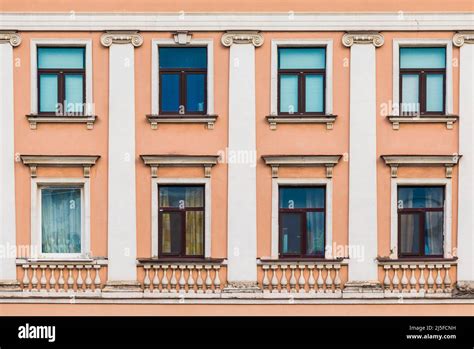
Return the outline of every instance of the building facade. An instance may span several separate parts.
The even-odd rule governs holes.
[[[473,205],[474,197],[474,11],[471,1],[368,2],[357,6],[351,1],[275,3],[185,1],[179,6],[168,0],[159,5],[146,0],[105,5],[89,1],[64,3],[7,1],[0,6],[0,242],[0,311],[4,314],[338,314],[473,314],[474,277]]]

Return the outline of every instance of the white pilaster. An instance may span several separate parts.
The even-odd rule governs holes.
[[[457,253],[458,257],[457,277],[459,286],[474,292],[474,236],[473,232],[474,200],[474,186],[473,182],[474,174],[474,87],[474,32],[469,33],[458,33],[454,36],[453,41],[456,46],[460,46],[460,75],[459,98],[459,150],[462,157],[459,164],[458,233]]]
[[[263,37],[255,32],[228,32],[222,36],[222,44],[230,48],[229,95],[229,143],[228,148],[229,160],[234,152],[247,152],[249,161],[245,163],[233,163],[230,159],[228,166],[228,280],[230,289],[255,288],[257,281],[257,267],[256,263],[257,253],[256,192],[256,116],[255,85],[255,48],[263,45]]]
[[[377,160],[376,149],[376,47],[380,47],[383,43],[383,37],[377,33],[351,33],[343,35],[343,45],[351,48],[350,57],[350,145],[349,170],[349,283],[364,285],[377,285],[378,281],[376,259],[377,253],[377,177],[376,164]]]
[[[16,239],[15,206],[14,135],[14,97],[13,68],[14,64],[13,53],[13,46],[18,46],[21,41],[19,34],[11,32],[0,32],[0,248],[4,251],[0,257],[0,288],[11,288],[13,289],[17,287],[15,258],[16,258]]]
[[[109,56],[109,132],[108,195],[108,281],[106,290],[125,290],[137,287],[136,258],[136,220],[135,151],[135,113],[134,64],[134,48],[142,44],[143,40],[141,36],[135,32],[130,33],[118,32],[108,32],[102,36],[101,41],[104,46],[110,47]]]

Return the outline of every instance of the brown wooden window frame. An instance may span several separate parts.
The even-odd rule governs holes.
[[[397,204],[397,219],[398,231],[397,233],[398,255],[399,258],[444,258],[444,252],[438,255],[425,255],[425,217],[427,212],[443,212],[443,220],[445,214],[446,188],[442,185],[399,185],[397,188],[397,203],[399,199],[398,194],[398,189],[402,187],[407,188],[415,188],[424,187],[443,188],[443,206],[434,208],[404,208],[400,209]],[[419,220],[419,234],[418,238],[419,246],[419,254],[411,253],[402,253],[401,248],[401,238],[402,234],[401,227],[401,216],[408,214],[418,215]],[[443,242],[444,240],[444,229],[443,227]],[[444,243],[441,249],[444,251]]]
[[[197,184],[159,184],[158,187],[158,241],[158,257],[162,259],[205,259],[205,229],[206,225],[205,218],[205,208],[206,204],[205,199],[205,185]],[[163,207],[159,206],[160,187],[200,187],[203,191],[203,206],[199,207],[185,207],[182,209],[178,207]],[[181,250],[178,254],[174,253],[163,253],[163,232],[162,230],[163,214],[168,212],[179,213],[181,217],[181,221],[180,242]],[[186,212],[197,212],[195,211],[202,212],[203,216],[202,236],[203,240],[202,254],[198,255],[186,255]]]
[[[326,235],[327,231],[326,227],[327,221],[327,214],[326,210],[327,206],[327,189],[325,185],[280,185],[278,188],[279,197],[278,198],[278,221],[279,227],[278,231],[279,237],[279,258],[284,259],[292,259],[296,258],[301,259],[308,259],[325,258]],[[284,188],[306,188],[310,189],[314,188],[323,189],[324,207],[322,208],[280,208],[280,189]],[[283,227],[282,220],[283,214],[297,214],[301,216],[301,228],[302,236],[300,240],[301,244],[300,248],[300,252],[305,252],[297,254],[287,253],[283,253]],[[323,244],[324,248],[322,253],[314,254],[307,254],[307,214],[309,212],[324,212],[324,223]]]
[[[38,114],[44,116],[51,115],[60,116],[70,114],[75,114],[84,115],[84,106],[86,102],[86,47],[70,46],[39,46],[36,47],[37,53],[37,92],[38,90],[37,106]],[[83,48],[83,64],[84,68],[80,69],[78,68],[74,69],[64,68],[59,69],[47,68],[39,68],[39,56],[38,51],[42,48]],[[41,111],[41,88],[40,79],[41,75],[53,75],[57,76],[58,84],[58,89],[57,104],[61,104],[63,113],[59,113],[56,111]],[[83,101],[82,99],[83,110],[79,112],[68,112],[66,109],[65,101],[66,96],[65,77],[67,75],[82,75],[83,93]]]

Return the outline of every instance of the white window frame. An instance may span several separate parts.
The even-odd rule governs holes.
[[[273,39],[271,46],[271,115],[278,115],[278,48],[287,47],[319,47],[326,48],[326,76],[325,99],[325,107],[324,114],[329,115],[333,114],[333,39],[327,39],[318,40],[310,39]]]
[[[85,47],[85,73],[86,77],[85,86],[86,91],[85,100],[86,106],[84,110],[84,115],[92,116],[94,112],[93,103],[93,92],[92,90],[93,84],[92,52],[92,39],[32,39],[30,45],[31,67],[31,114],[38,114],[38,97],[37,76],[37,50],[38,46],[59,47]]]
[[[279,259],[279,190],[280,186],[325,186],[326,200],[325,215],[326,213],[325,220],[326,224],[325,229],[325,259],[333,259],[332,248],[333,243],[332,218],[333,183],[331,178],[300,179],[290,178],[272,178],[272,221],[271,254],[271,259]]]
[[[214,44],[213,39],[193,39],[185,45],[176,43],[173,39],[152,39],[152,76],[151,97],[152,115],[159,115],[159,58],[159,47],[207,47],[207,106],[206,115],[214,115],[214,59],[213,46]]]
[[[448,39],[393,39],[393,94],[392,99],[393,103],[392,108],[392,112],[393,116],[400,116],[399,104],[400,100],[399,95],[399,85],[400,63],[399,48],[404,47],[412,48],[419,47],[446,47],[446,74],[445,115],[449,115],[453,114],[453,86],[452,45],[452,41]]]
[[[160,185],[190,185],[203,184],[205,192],[204,197],[204,240],[205,249],[204,252],[204,258],[211,258],[211,209],[212,205],[211,198],[211,178],[152,178],[151,203],[151,214],[152,222],[151,226],[152,234],[152,246],[151,250],[152,254],[152,258],[158,258],[159,244],[159,236],[158,232],[159,222],[159,203],[158,198]]]
[[[63,260],[90,259],[91,254],[90,245],[90,178],[32,178],[31,183],[31,244],[33,248],[31,258],[36,259],[56,259]],[[62,186],[73,185],[81,188],[81,207],[82,211],[81,230],[81,253],[42,253],[42,232],[41,228],[42,224],[41,199],[41,189],[45,186],[56,186]]]
[[[439,178],[391,178],[391,236],[390,240],[391,250],[390,259],[398,259],[398,211],[397,207],[398,191],[398,186],[427,186],[431,185],[438,186],[445,186],[444,216],[443,237],[444,238],[443,247],[444,258],[452,258],[453,254],[451,249],[452,241],[452,183],[451,179]]]

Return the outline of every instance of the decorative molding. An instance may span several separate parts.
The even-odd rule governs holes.
[[[384,43],[384,39],[383,35],[377,32],[348,32],[343,35],[342,40],[343,45],[350,48],[354,44],[373,44],[376,48],[381,47]]]
[[[400,123],[446,123],[446,127],[448,130],[452,130],[455,122],[458,120],[458,116],[453,115],[449,115],[445,116],[441,115],[439,116],[427,116],[429,117],[421,116],[408,117],[400,116],[389,116],[388,119],[392,124],[393,130],[399,130],[400,126]]]
[[[90,116],[53,116],[31,115],[27,115],[27,119],[30,125],[30,129],[35,130],[37,129],[37,124],[40,123],[83,123],[87,125],[87,130],[92,130],[94,124],[96,120],[96,115]]]
[[[140,155],[145,165],[151,166],[151,174],[152,178],[157,178],[157,171],[158,167],[184,167],[193,166],[197,167],[202,166],[204,169],[204,177],[209,178],[211,175],[211,168],[218,163],[219,155]]]
[[[109,48],[112,44],[131,44],[135,47],[140,47],[143,43],[143,37],[136,31],[108,31],[101,36],[100,40],[102,45]]]
[[[332,130],[336,119],[337,115],[308,116],[301,117],[296,115],[292,116],[293,115],[287,116],[270,115],[266,117],[266,118],[271,130],[277,130],[277,124],[326,124],[326,130]]]
[[[384,160],[386,165],[390,166],[391,170],[391,177],[395,179],[398,175],[398,166],[444,166],[446,169],[446,177],[451,179],[452,175],[452,170],[453,166],[457,164],[462,155],[455,154],[453,155],[383,155],[380,157]]]
[[[1,31],[0,34],[0,43],[8,42],[11,46],[16,47],[20,45],[22,40],[21,39],[21,35],[14,31]]]
[[[193,115],[147,115],[147,119],[150,124],[152,129],[154,130],[158,129],[158,124],[168,123],[169,124],[205,124],[207,129],[211,130],[214,129],[214,125],[217,119],[217,115],[203,115],[199,116]]]
[[[90,167],[92,167],[101,156],[95,156],[71,155],[73,156],[65,155],[20,155],[21,160],[25,166],[26,165],[30,167],[31,177],[37,177],[37,167],[83,167],[84,173],[84,177],[88,178],[90,175]]]
[[[189,34],[189,32],[185,30],[179,30],[174,33],[173,32],[173,37],[176,44],[182,45],[186,45],[190,43],[192,38],[192,34]]]
[[[264,42],[264,38],[262,34],[257,31],[228,31],[222,36],[221,41],[225,47],[229,47],[234,44],[252,44],[256,47],[262,46]]]
[[[464,45],[465,44],[474,44],[474,31],[472,32],[457,32],[453,37],[453,44],[458,47],[460,47]]]
[[[283,166],[288,167],[309,167],[326,166],[326,177],[331,178],[333,174],[333,168],[339,161],[342,155],[265,155],[261,157],[265,162],[265,164],[271,166],[272,172],[272,178],[278,178],[278,169]]]

